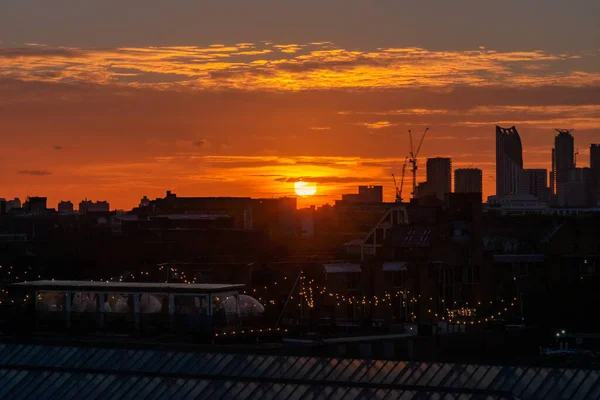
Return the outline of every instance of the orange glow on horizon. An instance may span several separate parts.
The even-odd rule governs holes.
[[[317,191],[317,185],[313,183],[310,183],[302,181],[299,181],[294,183],[294,189],[297,195],[303,197],[307,197],[315,195]]]

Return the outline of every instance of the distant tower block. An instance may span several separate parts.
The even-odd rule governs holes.
[[[496,195],[519,194],[520,178],[523,169],[522,146],[521,140],[517,130],[514,126],[510,128],[503,128],[496,125]]]
[[[555,138],[555,145],[552,153],[551,192],[555,195],[559,195],[559,192],[563,190],[563,185],[569,181],[569,171],[575,168],[575,159],[574,138],[571,134],[572,130],[561,129],[557,129],[558,134]]]
[[[454,173],[454,193],[482,193],[482,170],[475,168],[466,168],[462,169],[456,169]]]
[[[426,185],[428,194],[434,194],[439,200],[444,200],[444,195],[451,192],[451,178],[452,164],[450,158],[437,157],[435,158],[428,158],[426,166],[427,183]]]

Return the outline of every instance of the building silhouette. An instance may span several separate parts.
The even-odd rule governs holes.
[[[80,202],[78,210],[79,210],[79,214],[84,215],[91,212],[110,212],[110,206],[108,202],[104,201],[100,201],[94,202],[86,199]]]
[[[19,198],[13,198],[15,199],[11,200],[0,199],[0,213],[6,213],[13,209],[21,209],[21,202]]]
[[[45,212],[47,209],[47,197],[28,197],[23,206],[24,210],[29,213],[36,213]]]
[[[346,194],[342,194],[342,200],[351,203],[379,203],[383,202],[383,186],[369,186],[363,185],[358,187],[358,194],[352,193]]]
[[[575,168],[574,147],[574,139],[569,130],[557,129],[558,134],[555,138],[555,145],[552,151],[552,162],[551,185],[552,194],[558,196],[558,198],[565,198],[564,190],[565,190],[564,184],[568,182],[569,178],[569,171]],[[560,205],[564,205],[559,202]]]
[[[438,199],[443,201],[445,194],[452,192],[451,185],[451,177],[452,173],[451,160],[450,158],[437,157],[435,158],[428,158],[426,166],[427,183],[424,185],[426,194],[435,195]]]
[[[456,169],[454,172],[454,193],[482,193],[482,170],[477,168],[466,168],[462,169]]]
[[[496,195],[519,194],[520,178],[523,169],[522,146],[520,137],[515,127],[507,128],[496,126]]]
[[[592,174],[592,180],[593,178],[592,187],[593,205],[596,206],[600,205],[600,144],[590,144],[590,167]]]
[[[548,192],[547,179],[548,173],[546,169],[523,169],[521,176],[519,194],[529,194],[534,196],[543,201],[548,201],[549,194]]]
[[[567,181],[560,184],[557,196],[558,204],[562,207],[587,207],[591,205],[592,201],[592,178],[593,176],[591,168],[573,168],[568,170]]]
[[[12,200],[7,201],[7,207],[8,205],[7,211],[11,209],[20,209],[22,206],[21,200],[19,198],[15,198]]]
[[[57,210],[59,213],[72,214],[74,211],[74,207],[72,202],[70,201],[62,201],[58,203]]]

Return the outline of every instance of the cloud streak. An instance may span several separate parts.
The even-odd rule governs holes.
[[[503,52],[484,49],[461,51],[437,51],[420,48],[389,48],[366,50],[349,50],[327,43],[292,44],[245,43],[231,46],[221,44],[208,46],[132,47],[108,49],[84,49],[40,46],[0,47],[0,76],[29,81],[60,82],[77,82],[133,86],[150,86],[160,89],[171,88],[192,90],[225,89],[296,91],[303,90],[427,87],[444,88],[455,86],[479,86],[501,85],[507,87],[536,87],[546,85],[587,86],[600,84],[599,51],[571,54],[530,51]]]
[[[47,170],[20,170],[19,169],[18,174],[24,175],[39,176],[47,176],[51,175],[51,172]]]
[[[364,122],[358,123],[355,125],[363,126],[369,129],[381,129],[396,126],[396,124],[391,123],[388,121],[378,121],[376,122]]]

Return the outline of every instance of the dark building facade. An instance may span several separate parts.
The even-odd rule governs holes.
[[[364,185],[358,187],[358,194],[351,193],[342,195],[342,200],[349,203],[383,203],[383,186],[368,186]]]
[[[24,204],[24,208],[26,212],[42,212],[47,210],[47,198],[45,197],[29,197]]]
[[[467,168],[463,169],[456,169],[454,173],[454,193],[482,193],[482,170],[475,168]]]
[[[427,183],[426,188],[427,194],[435,195],[438,199],[443,201],[445,194],[450,193],[452,190],[451,182],[452,170],[452,164],[450,158],[435,157],[437,158],[428,158],[426,167]]]
[[[503,128],[496,125],[496,195],[519,194],[520,177],[523,169],[522,146],[521,140],[517,130],[514,126],[510,128]]]
[[[106,213],[110,212],[110,206],[108,202],[104,201],[100,201],[94,202],[86,199],[80,202],[78,210],[81,215],[85,215],[88,213]]]
[[[524,169],[521,175],[520,190],[520,194],[529,194],[534,196],[541,200],[546,201],[548,200],[547,171],[546,169]]]
[[[573,168],[568,171],[567,180],[568,181],[560,183],[561,190],[558,192],[557,196],[558,204],[567,207],[587,207],[593,204],[593,189],[593,176],[591,168]]]
[[[592,177],[593,181],[592,190],[593,200],[594,206],[600,206],[600,144],[590,144],[590,168],[592,172]]]
[[[297,205],[296,198],[289,197],[270,199],[254,199],[246,197],[180,197],[168,191],[165,197],[150,201],[147,206],[140,207],[140,211],[154,215],[185,214],[202,214],[206,215],[215,214],[219,215],[223,214],[229,216],[232,221],[232,227],[240,229],[261,229],[271,233],[286,236],[295,233],[295,216]]]
[[[569,130],[563,130],[557,129],[558,134],[555,138],[555,145],[552,151],[552,163],[551,186],[552,194],[560,197],[560,192],[565,190],[562,185],[569,181],[569,171],[575,167],[574,144],[574,139]]]
[[[62,201],[58,204],[57,209],[57,211],[60,213],[67,213],[69,214],[74,212],[74,207],[72,202],[70,201]]]

